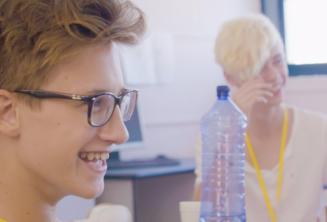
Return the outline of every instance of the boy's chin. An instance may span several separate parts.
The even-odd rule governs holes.
[[[86,199],[93,199],[100,196],[103,192],[104,188],[104,183],[102,182],[101,184],[90,186],[81,187],[81,188],[78,192],[74,193],[74,195],[79,196]],[[83,186],[82,184],[81,186]]]

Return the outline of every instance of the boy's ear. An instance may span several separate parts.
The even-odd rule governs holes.
[[[19,122],[17,106],[16,102],[17,100],[15,96],[11,93],[6,90],[0,89],[0,133],[13,137],[18,135],[19,129]]]

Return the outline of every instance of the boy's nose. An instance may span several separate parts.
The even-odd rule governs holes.
[[[116,106],[110,119],[110,121],[100,128],[99,135],[101,139],[110,142],[110,143],[121,144],[127,141],[129,137],[129,135],[126,127],[123,120],[120,110],[118,106]]]

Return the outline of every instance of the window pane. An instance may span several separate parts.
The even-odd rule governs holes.
[[[288,63],[293,64],[304,64],[327,63],[327,31],[326,27],[327,15],[326,11],[327,7],[327,1],[323,0],[284,0],[285,34],[285,38]]]

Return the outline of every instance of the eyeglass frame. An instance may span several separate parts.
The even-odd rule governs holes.
[[[116,107],[116,105],[120,106],[121,102],[125,95],[129,94],[130,93],[135,93],[136,98],[135,99],[135,105],[137,100],[138,94],[138,90],[134,89],[125,89],[121,92],[119,96],[117,96],[114,94],[110,92],[103,92],[88,96],[75,94],[71,94],[51,91],[41,90],[27,90],[23,89],[21,90],[17,89],[19,90],[14,90],[14,92],[23,94],[31,96],[38,99],[64,99],[77,101],[81,101],[87,104],[88,106],[88,110],[87,117],[89,125],[93,127],[100,127],[104,125],[109,122],[113,114]],[[101,124],[97,125],[93,124],[91,120],[91,115],[95,99],[100,96],[104,96],[102,95],[107,95],[113,97],[114,99],[114,105],[113,110],[108,119]],[[135,108],[135,106],[133,110],[132,114],[134,112]],[[129,119],[125,120],[123,121],[125,122],[129,120]]]

